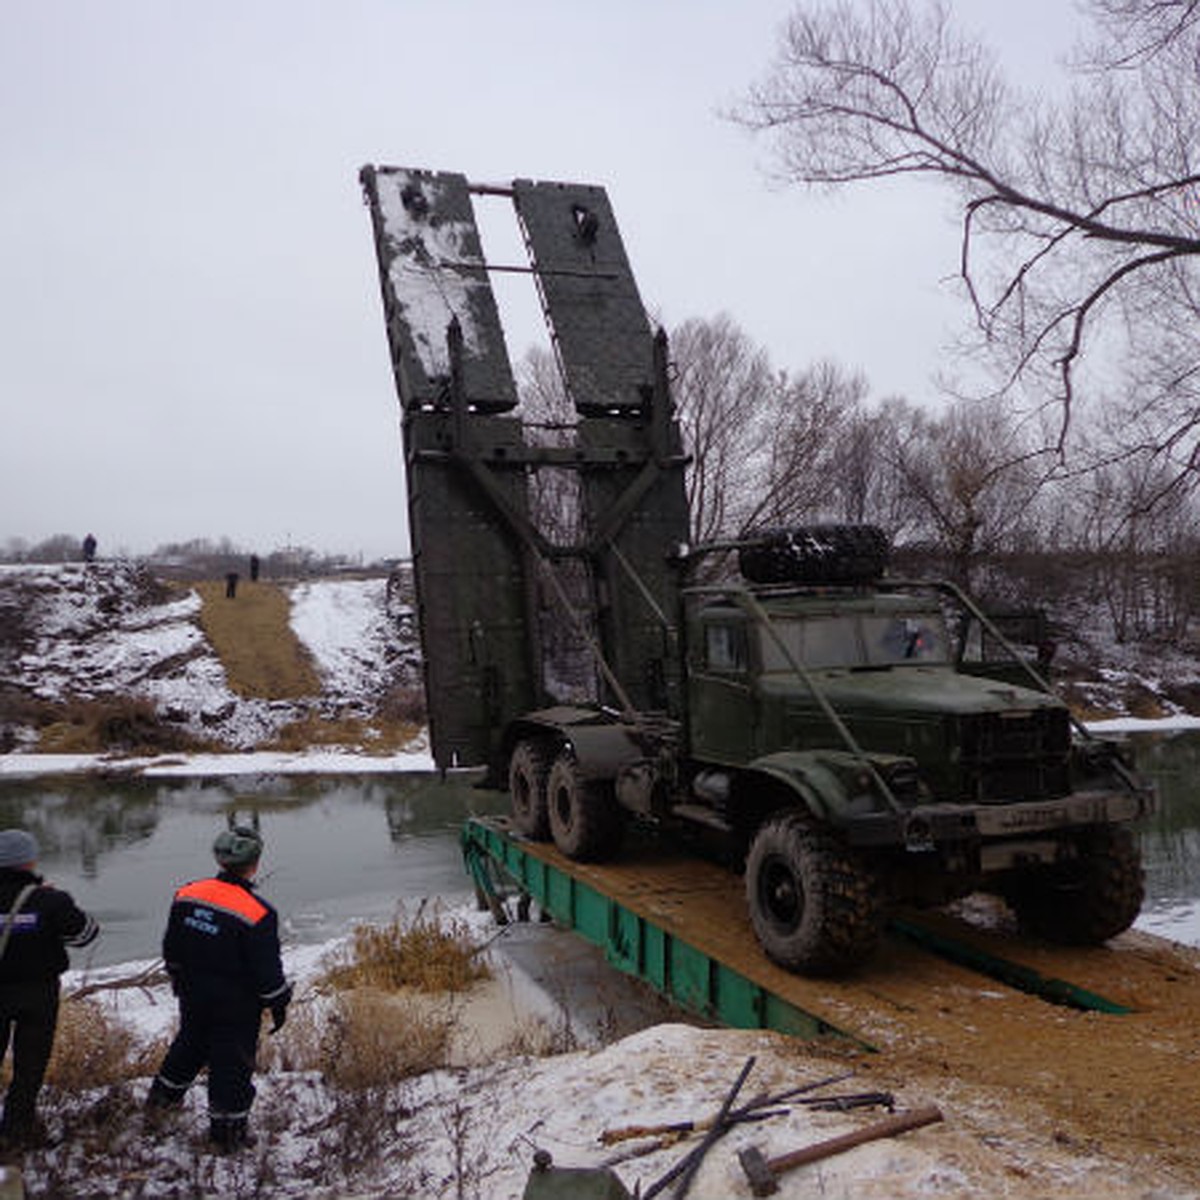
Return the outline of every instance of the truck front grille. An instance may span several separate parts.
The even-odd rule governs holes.
[[[1027,712],[977,714],[957,720],[961,798],[966,802],[993,803],[1040,799],[1063,795],[1070,791],[1069,767],[1070,739],[1069,715],[1062,709],[1039,709]]]

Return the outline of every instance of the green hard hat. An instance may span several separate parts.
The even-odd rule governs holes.
[[[264,842],[257,830],[242,824],[220,831],[213,843],[213,853],[217,863],[223,867],[236,867],[247,866],[260,860]]]

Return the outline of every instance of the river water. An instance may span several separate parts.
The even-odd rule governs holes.
[[[6,778],[0,781],[0,827],[19,825],[34,831],[42,847],[41,871],[101,921],[104,935],[89,958],[94,966],[156,957],[170,897],[181,882],[208,874],[214,869],[208,848],[231,812],[247,822],[256,814],[267,846],[259,876],[261,890],[280,910],[285,941],[322,943],[345,932],[355,921],[389,919],[401,905],[410,913],[424,900],[440,900],[452,906],[468,902],[473,894],[459,852],[458,832],[466,817],[505,811],[507,797],[474,787],[472,778],[413,773],[388,776],[236,777],[193,779]],[[1137,763],[1157,780],[1161,811],[1139,829],[1147,873],[1147,902],[1138,926],[1177,940],[1200,946],[1200,733],[1131,737]]]
[[[104,933],[91,960],[94,966],[157,957],[167,910],[175,887],[216,870],[209,849],[231,813],[247,824],[256,818],[266,846],[258,877],[261,893],[279,908],[285,942],[324,942],[345,932],[356,920],[389,919],[402,904],[411,913],[423,898],[456,905],[474,896],[459,851],[458,832],[467,816],[503,811],[507,797],[473,787],[471,778],[416,773],[385,776],[234,776],[198,779],[99,779],[81,776],[0,781],[0,827],[20,825],[34,833],[43,849],[39,870],[98,919]]]

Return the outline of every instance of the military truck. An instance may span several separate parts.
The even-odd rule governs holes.
[[[509,184],[473,184],[460,174],[368,165],[360,175],[372,221],[389,345],[399,400],[432,751],[439,767],[485,765],[489,784],[509,789],[513,823],[525,838],[549,841],[570,859],[602,861],[618,856],[629,823],[697,833],[743,871],[750,919],[767,955],[789,969],[818,975],[846,972],[871,954],[888,910],[897,903],[938,904],[980,889],[1002,894],[1028,931],[1064,943],[1099,943],[1129,927],[1141,907],[1143,874],[1130,824],[1151,810],[1154,796],[1116,745],[1087,735],[1039,670],[975,601],[950,583],[892,578],[887,537],[873,526],[824,525],[751,531],[725,544],[690,546],[684,449],[672,401],[667,338],[647,320],[605,190],[592,185],[517,180]],[[536,285],[573,422],[552,429],[521,413],[490,277],[503,270],[529,274]],[[485,260],[474,205],[495,199],[512,202],[529,261],[503,265]],[[1003,662],[970,656],[979,645],[1001,646]]]

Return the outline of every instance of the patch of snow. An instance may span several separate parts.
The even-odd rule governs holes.
[[[351,749],[338,750],[325,748],[296,752],[248,752],[236,754],[195,754],[113,758],[105,755],[12,753],[0,756],[0,776],[20,777],[96,771],[105,774],[137,774],[160,777],[189,777],[273,774],[290,775],[315,774],[364,774],[434,771],[435,765],[429,753],[421,749],[375,756]]]
[[[376,176],[381,214],[390,245],[395,252],[387,272],[423,370],[429,379],[449,374],[446,328],[454,316],[460,321],[465,351],[475,356],[481,351],[471,299],[474,292],[489,290],[473,224],[431,217],[405,206],[401,193],[411,186],[424,194],[430,212],[437,209],[443,187],[426,176],[417,177],[406,171],[384,172]],[[476,269],[468,275],[466,268]]]
[[[1200,947],[1200,899],[1189,899],[1153,904],[1144,907],[1135,924],[1135,928],[1181,944]]]
[[[341,705],[382,697],[395,682],[397,660],[400,656],[396,628],[387,606],[387,580],[379,578],[362,580],[323,580],[293,584],[289,590],[291,605],[290,623],[294,633],[312,656],[323,685],[323,697]],[[410,651],[404,661],[411,666],[415,657]]]
[[[1144,719],[1127,716],[1086,722],[1087,728],[1094,733],[1105,734],[1156,732],[1176,732],[1188,730],[1200,729],[1200,717],[1179,713],[1160,718]]]

